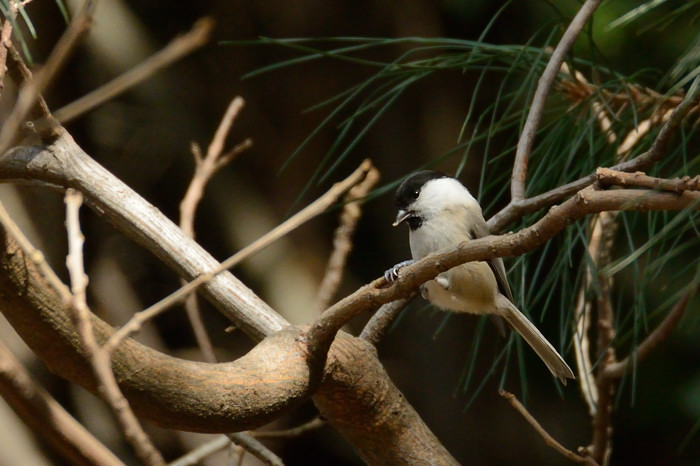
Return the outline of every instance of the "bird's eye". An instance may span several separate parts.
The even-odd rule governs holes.
[[[416,189],[411,192],[411,195],[412,199],[417,199],[420,193],[420,190]]]

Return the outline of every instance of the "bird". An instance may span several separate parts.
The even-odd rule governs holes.
[[[458,179],[437,171],[423,170],[411,174],[402,182],[396,192],[394,201],[398,209],[394,227],[406,222],[409,229],[409,240],[412,259],[398,264],[386,271],[385,277],[389,283],[398,279],[400,269],[436,251],[452,247],[464,242],[488,236],[489,230],[478,202]],[[564,360],[537,328],[515,305],[502,258],[496,258],[486,261],[475,261],[456,266],[421,285],[421,295],[440,309],[460,313],[484,314],[501,318],[522,337],[541,359],[553,375],[566,385],[567,379],[575,379],[573,372]]]

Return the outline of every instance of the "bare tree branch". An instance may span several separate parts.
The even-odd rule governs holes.
[[[246,433],[233,433],[226,436],[237,445],[243,448],[265,464],[273,466],[284,466],[283,461],[276,455],[255,438]]]
[[[98,392],[111,409],[119,423],[127,440],[143,464],[156,466],[165,464],[163,457],[153,445],[132,411],[127,400],[120,390],[111,367],[109,353],[100,347],[93,331],[90,318],[91,314],[86,301],[87,276],[84,271],[82,250],[84,238],[80,230],[79,217],[79,210],[82,203],[82,194],[69,188],[64,196],[67,209],[66,222],[69,242],[69,253],[66,261],[71,278],[72,298],[69,308],[80,338],[85,356],[89,360],[98,383]]]
[[[9,18],[3,21],[2,29],[0,32],[0,97],[4,88],[6,72],[8,68],[7,65],[7,59],[10,46],[11,48],[12,23]]]
[[[202,198],[206,185],[216,172],[241,151],[231,153],[228,157],[222,156],[225,140],[236,117],[244,105],[242,97],[235,97],[230,103],[223,117],[208,149],[206,157],[202,157],[199,146],[193,143],[192,149],[195,163],[195,170],[192,179],[180,204],[180,228],[191,238],[195,238],[194,220],[197,208]],[[196,294],[191,292],[186,298],[185,304],[186,312],[197,342],[206,362],[216,362],[213,346],[202,321]],[[250,146],[252,142],[248,141],[246,148]],[[187,285],[187,281],[183,280],[183,285]],[[113,341],[112,346],[118,343]]]
[[[404,299],[399,299],[389,303],[382,305],[366,324],[359,337],[376,346],[386,333],[389,327],[398,316],[408,305],[417,294],[415,293],[411,296]]]
[[[250,352],[234,362],[214,364],[200,363],[169,357],[128,339],[113,353],[112,365],[122,390],[139,416],[155,424],[175,429],[202,432],[229,432],[256,428],[275,419],[307,399],[314,386],[318,388],[313,398],[323,416],[351,442],[365,462],[376,463],[390,457],[403,461],[423,461],[433,464],[456,464],[389,379],[370,344],[342,333],[336,339],[329,354],[323,377],[311,373],[308,362],[309,354],[304,342],[306,330],[290,327],[265,339]],[[0,290],[7,298],[2,310],[13,326],[41,359],[55,372],[90,390],[95,391],[95,381],[65,306],[36,271],[17,246],[3,231],[0,235],[6,254],[0,254]],[[105,341],[114,330],[92,315],[93,328],[100,341]],[[387,415],[398,422],[387,423]]]
[[[203,18],[198,20],[189,32],[172,40],[165,48],[140,63],[135,67],[97,89],[70,103],[54,112],[54,117],[64,124],[87,112],[142,82],[161,69],[170,65],[181,58],[206,44],[213,28],[215,22],[210,18]]]
[[[333,250],[329,258],[324,276],[318,291],[315,307],[319,313],[326,309],[337,292],[341,282],[344,268],[348,256],[352,249],[352,237],[362,213],[360,202],[379,180],[379,171],[373,167],[367,174],[364,180],[352,188],[345,196],[345,204],[341,213],[339,224],[335,232],[333,242]]]
[[[94,0],[85,0],[81,9],[68,26],[65,32],[59,40],[41,71],[34,79],[25,80],[20,92],[17,101],[12,111],[5,121],[0,132],[0,153],[4,153],[12,143],[30,110],[63,65],[77,43],[91,26],[92,12],[95,5]]]
[[[574,317],[576,325],[573,342],[579,385],[582,395],[588,406],[589,414],[592,418],[597,411],[598,391],[594,373],[594,366],[591,360],[591,337],[589,333],[592,321],[593,307],[591,301],[588,297],[595,279],[594,272],[594,266],[590,265],[585,269],[585,276],[582,281],[577,294],[577,302]],[[590,222],[590,237],[588,244],[587,252],[590,261],[597,263],[604,238],[605,220],[599,215],[594,215]]]
[[[525,184],[530,153],[548,95],[564,61],[566,55],[574,43],[602,0],[586,0],[572,21],[567,28],[552,54],[548,63],[539,79],[532,103],[517,146],[511,179],[511,201],[519,201],[525,199],[526,194]]]
[[[535,430],[543,439],[546,444],[568,459],[577,463],[591,465],[598,465],[593,459],[587,456],[582,456],[577,454],[563,446],[548,433],[520,402],[515,395],[499,388],[499,395],[506,399],[523,417]]]
[[[603,373],[605,377],[612,378],[621,378],[633,365],[638,363],[648,356],[660,343],[667,339],[678,323],[686,310],[688,302],[696,290],[694,289],[683,294],[681,298],[674,306],[669,313],[659,325],[634,349],[633,354],[629,355],[624,359],[607,365],[604,369]]]
[[[640,172],[628,173],[599,167],[596,171],[596,176],[599,183],[603,186],[637,187],[663,191],[667,191],[679,193],[686,191],[696,191],[700,190],[700,175],[693,177],[685,176],[680,178],[666,179],[648,176]]]
[[[71,187],[83,193],[86,202],[120,230],[150,251],[183,277],[191,280],[204,275],[207,279],[200,289],[203,296],[214,303],[219,310],[255,339],[260,339],[285,327],[289,324],[268,306],[246,286],[226,270],[211,277],[212,272],[220,266],[206,251],[159,211],[84,153],[67,133],[63,133],[51,147],[14,149],[0,158],[0,175],[6,180],[10,178],[42,181],[66,188]]]

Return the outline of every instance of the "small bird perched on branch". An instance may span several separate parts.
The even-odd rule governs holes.
[[[395,203],[399,209],[394,226],[406,222],[409,228],[409,241],[413,259],[397,264],[385,273],[388,282],[393,282],[397,278],[401,268],[436,251],[455,246],[462,242],[487,236],[489,232],[479,204],[464,185],[457,179],[438,172],[425,170],[411,174],[399,187],[395,195]],[[514,304],[502,259],[496,258],[486,261],[470,262],[455,267],[441,274],[421,286],[422,296],[438,307],[449,311],[491,315],[501,317],[524,338],[555,376],[566,386],[566,378],[575,378],[569,366],[541,333]]]

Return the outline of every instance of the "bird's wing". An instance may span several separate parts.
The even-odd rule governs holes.
[[[505,267],[502,258],[495,258],[487,261],[496,278],[499,289],[500,292],[512,302],[514,303],[514,299],[506,275]],[[479,216],[477,218],[473,218],[469,230],[470,237],[473,239],[481,238],[489,235],[488,227],[483,217]]]

